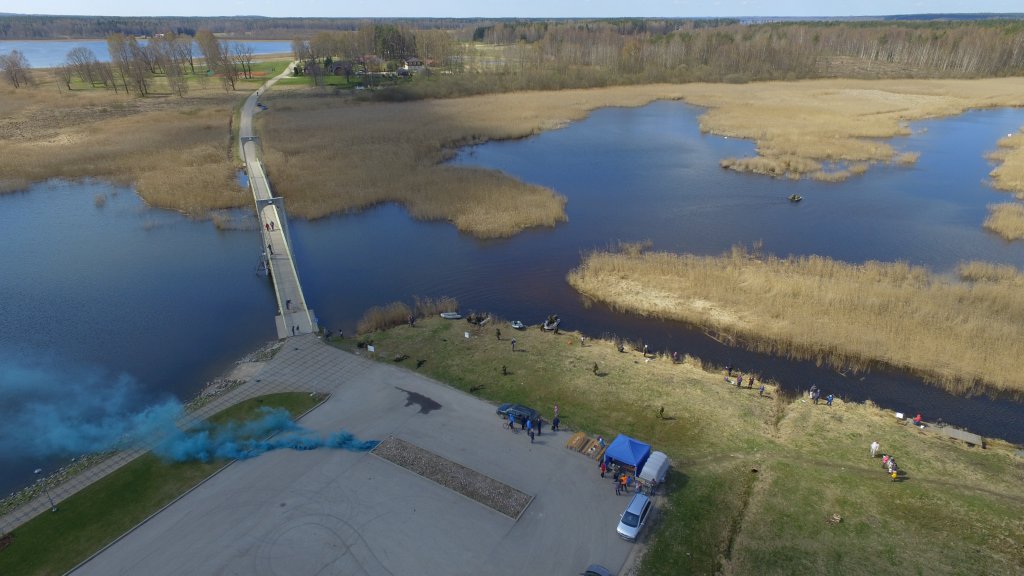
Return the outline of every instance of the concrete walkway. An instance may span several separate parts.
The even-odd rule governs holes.
[[[288,340],[274,358],[265,364],[244,384],[220,395],[179,421],[179,426],[183,428],[252,397],[281,392],[320,392],[329,393],[342,382],[356,377],[370,366],[373,362],[348,354],[341,362],[333,352],[338,351],[322,344],[317,336],[306,335]],[[144,445],[135,449],[118,452],[65,482],[49,490],[59,509],[60,502],[130,462],[151,449],[152,445]],[[45,494],[40,495],[0,518],[0,528],[8,532],[41,513],[48,513],[50,506]]]
[[[259,111],[257,104],[261,95],[271,86],[283,77],[288,76],[296,62],[287,66],[284,71],[248,97],[242,108],[239,135],[240,153],[245,165],[259,221],[265,260],[274,284],[278,310],[276,317],[277,336],[281,338],[318,332],[316,316],[307,305],[294,261],[288,224],[283,199],[274,196],[260,157],[260,143],[253,129],[253,115]]]

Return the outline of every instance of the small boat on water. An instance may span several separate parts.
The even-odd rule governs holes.
[[[557,315],[551,314],[545,321],[542,326],[543,329],[547,331],[553,331],[557,330],[561,320]]]
[[[461,314],[457,312],[443,312],[439,314],[443,319],[456,320],[462,318]]]
[[[801,195],[793,194],[788,197],[789,201],[794,203],[799,202],[803,199]]]
[[[515,320],[510,322],[510,324],[513,329],[521,330],[525,330],[525,326],[521,321]]]

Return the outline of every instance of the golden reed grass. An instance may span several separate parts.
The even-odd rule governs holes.
[[[272,90],[264,99],[273,102],[272,112],[257,117],[275,190],[289,199],[289,212],[310,219],[389,202],[402,203],[415,218],[452,221],[457,228],[480,237],[503,237],[531,227],[552,226],[565,220],[565,199],[547,188],[523,183],[497,171],[443,165],[454,149],[472,143],[525,137],[584,118],[592,109],[609,106],[640,106],[659,99],[677,99],[708,108],[699,120],[703,131],[755,140],[759,149],[757,158],[735,160],[727,167],[796,179],[807,177],[830,180],[863,173],[871,163],[912,163],[913,153],[899,154],[882,139],[908,133],[907,121],[956,114],[970,108],[1024,105],[1024,78],[969,80],[824,80],[740,84],[668,84],[506,94],[401,103],[367,103],[292,87]],[[135,185],[141,196],[152,205],[194,214],[247,204],[250,198],[234,184],[230,119],[242,93],[225,94],[215,81],[193,87],[186,98],[169,97],[131,98],[106,92],[77,91],[60,95],[54,87],[0,91],[0,154],[0,192],[50,178],[97,177]],[[1014,141],[1000,149],[1004,162],[992,175],[996,186],[1024,194],[1024,149]],[[847,166],[837,171],[823,170],[824,165]]]
[[[442,312],[458,311],[458,301],[452,297],[426,298],[416,296],[413,308],[403,302],[394,302],[381,306],[372,307],[367,310],[357,324],[357,334],[366,334],[386,330],[393,327],[406,324],[410,317],[433,317],[438,315]]]
[[[997,233],[1005,239],[1011,241],[1024,239],[1024,203],[1013,202],[1009,203],[992,204],[988,206],[989,215],[984,222],[983,227]]]
[[[233,108],[241,94],[226,94],[221,89],[193,90],[187,98],[163,97],[136,98],[99,91],[64,93],[40,89],[0,91],[0,109],[17,111],[0,119],[0,191],[23,189],[32,183],[54,178],[70,179],[98,178],[133,186],[149,205],[201,216],[213,209],[246,206],[252,198],[234,179],[236,166],[231,159],[230,125]]]
[[[1018,200],[1024,200],[1024,130],[1019,130],[1016,134],[1011,133],[997,142],[998,149],[986,156],[991,160],[1000,164],[989,173],[994,187],[1002,191],[1014,192]]]
[[[454,149],[467,144],[525,137],[584,118],[592,109],[609,106],[640,106],[659,99],[677,99],[708,108],[700,120],[702,131],[757,141],[758,157],[722,160],[723,167],[797,179],[807,177],[831,181],[862,174],[874,163],[912,164],[918,158],[915,152],[898,153],[881,139],[908,134],[907,121],[958,114],[970,108],[1024,105],[1024,78],[971,80],[910,80],[888,81],[823,80],[742,84],[700,84],[631,86],[549,92],[528,92],[400,103],[369,103],[305,92],[274,90],[264,99],[273,101],[273,114],[261,116],[267,162],[275,177],[275,189],[289,200],[289,210],[299,216],[313,218],[390,202],[402,203],[415,218],[452,221],[459,229],[481,237],[507,236],[529,227],[552,226],[565,219],[563,198],[545,188],[529,185],[494,171],[443,165]],[[825,163],[847,167],[832,171],[822,169]]]
[[[569,283],[584,296],[604,302],[614,308],[646,316],[684,321],[716,331],[754,350],[829,363],[840,369],[882,365],[908,370],[959,393],[981,388],[1019,393],[1024,392],[1024,383],[1016,376],[1024,349],[1020,326],[1024,325],[1024,276],[1019,270],[980,263],[964,265],[960,280],[945,278],[906,264],[870,262],[857,266],[818,256],[756,258],[740,247],[720,257],[650,253],[631,255],[604,252],[590,254],[568,276]]]

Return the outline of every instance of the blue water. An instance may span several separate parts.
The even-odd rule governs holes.
[[[853,399],[870,398],[884,406],[960,424],[982,434],[1024,442],[1024,405],[1004,400],[955,397],[899,374],[877,372],[847,377],[814,366],[727,348],[682,325],[615,313],[600,305],[586,306],[564,280],[584,252],[624,241],[652,239],[655,249],[711,255],[762,239],[766,251],[781,254],[824,254],[852,262],[903,260],[947,273],[961,260],[978,259],[1024,267],[1024,243],[1007,243],[980,228],[989,203],[1010,199],[984,183],[992,166],[982,158],[1000,137],[1024,125],[1024,110],[975,111],[953,118],[915,123],[913,135],[893,140],[897,147],[923,153],[914,168],[881,167],[841,184],[773,180],[719,169],[719,158],[753,154],[751,142],[699,134],[697,108],[663,101],[638,109],[604,109],[563,129],[519,141],[491,143],[462,151],[454,163],[497,168],[529,182],[546,185],[567,197],[568,222],[549,229],[530,230],[509,239],[481,241],[459,233],[449,223],[413,221],[400,206],[385,205],[357,214],[289,223],[305,297],[325,327],[350,333],[366,308],[417,296],[455,296],[465,312],[479,309],[535,325],[552,312],[563,316],[565,329],[644,340],[655,350],[676,350],[776,378],[793,388],[819,387]],[[32,382],[54,381],[34,394],[10,384],[0,417],[30,397],[54,405],[53,415],[87,422],[103,409],[89,398],[137,408],[173,397],[185,400],[244,353],[274,337],[274,295],[267,279],[254,275],[261,243],[255,231],[218,232],[209,222],[196,222],[170,212],[148,209],[131,190],[100,183],[50,183],[36,185],[30,192],[0,196],[0,245],[9,247],[0,290],[0,377],[33,371]],[[0,455],[0,494],[30,479],[32,468],[54,461]],[[797,205],[785,200],[793,191],[806,198]],[[108,197],[104,208],[93,205],[97,193]]]
[[[0,419],[13,421],[12,413],[25,410],[28,400],[52,407],[44,416],[88,422],[103,415],[106,406],[133,411],[169,397],[189,399],[205,382],[230,367],[231,361],[276,336],[273,321],[275,310],[273,290],[266,278],[254,274],[262,243],[255,232],[219,232],[208,222],[194,221],[172,212],[149,209],[130,188],[116,188],[107,184],[49,182],[34,187],[30,192],[0,196],[0,245],[7,246],[4,271],[0,278],[0,407]],[[14,478],[24,482],[36,467],[52,468],[54,459],[0,452],[0,494],[6,494]],[[12,396],[11,389],[26,379],[25,372],[39,375],[33,389]],[[107,198],[101,209],[93,203],[97,194]]]
[[[85,47],[91,49],[99,61],[110,61],[110,57],[107,44],[105,39],[77,39],[73,40],[0,40],[0,54],[6,54],[13,50],[19,50],[24,54],[32,68],[47,68],[59,66],[66,61],[68,52],[78,47]],[[276,54],[278,53],[291,54],[292,50],[290,41],[238,41],[236,42],[252,47],[254,55]],[[194,44],[193,51],[196,57],[201,59],[201,52],[198,46]],[[143,39],[140,43],[145,44],[147,40]],[[228,40],[233,44],[237,41]]]

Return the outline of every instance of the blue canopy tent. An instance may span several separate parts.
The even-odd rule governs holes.
[[[604,455],[605,462],[609,463],[613,460],[626,465],[632,466],[637,470],[641,469],[651,453],[650,445],[644,443],[624,435],[619,435],[615,439],[607,448]]]

